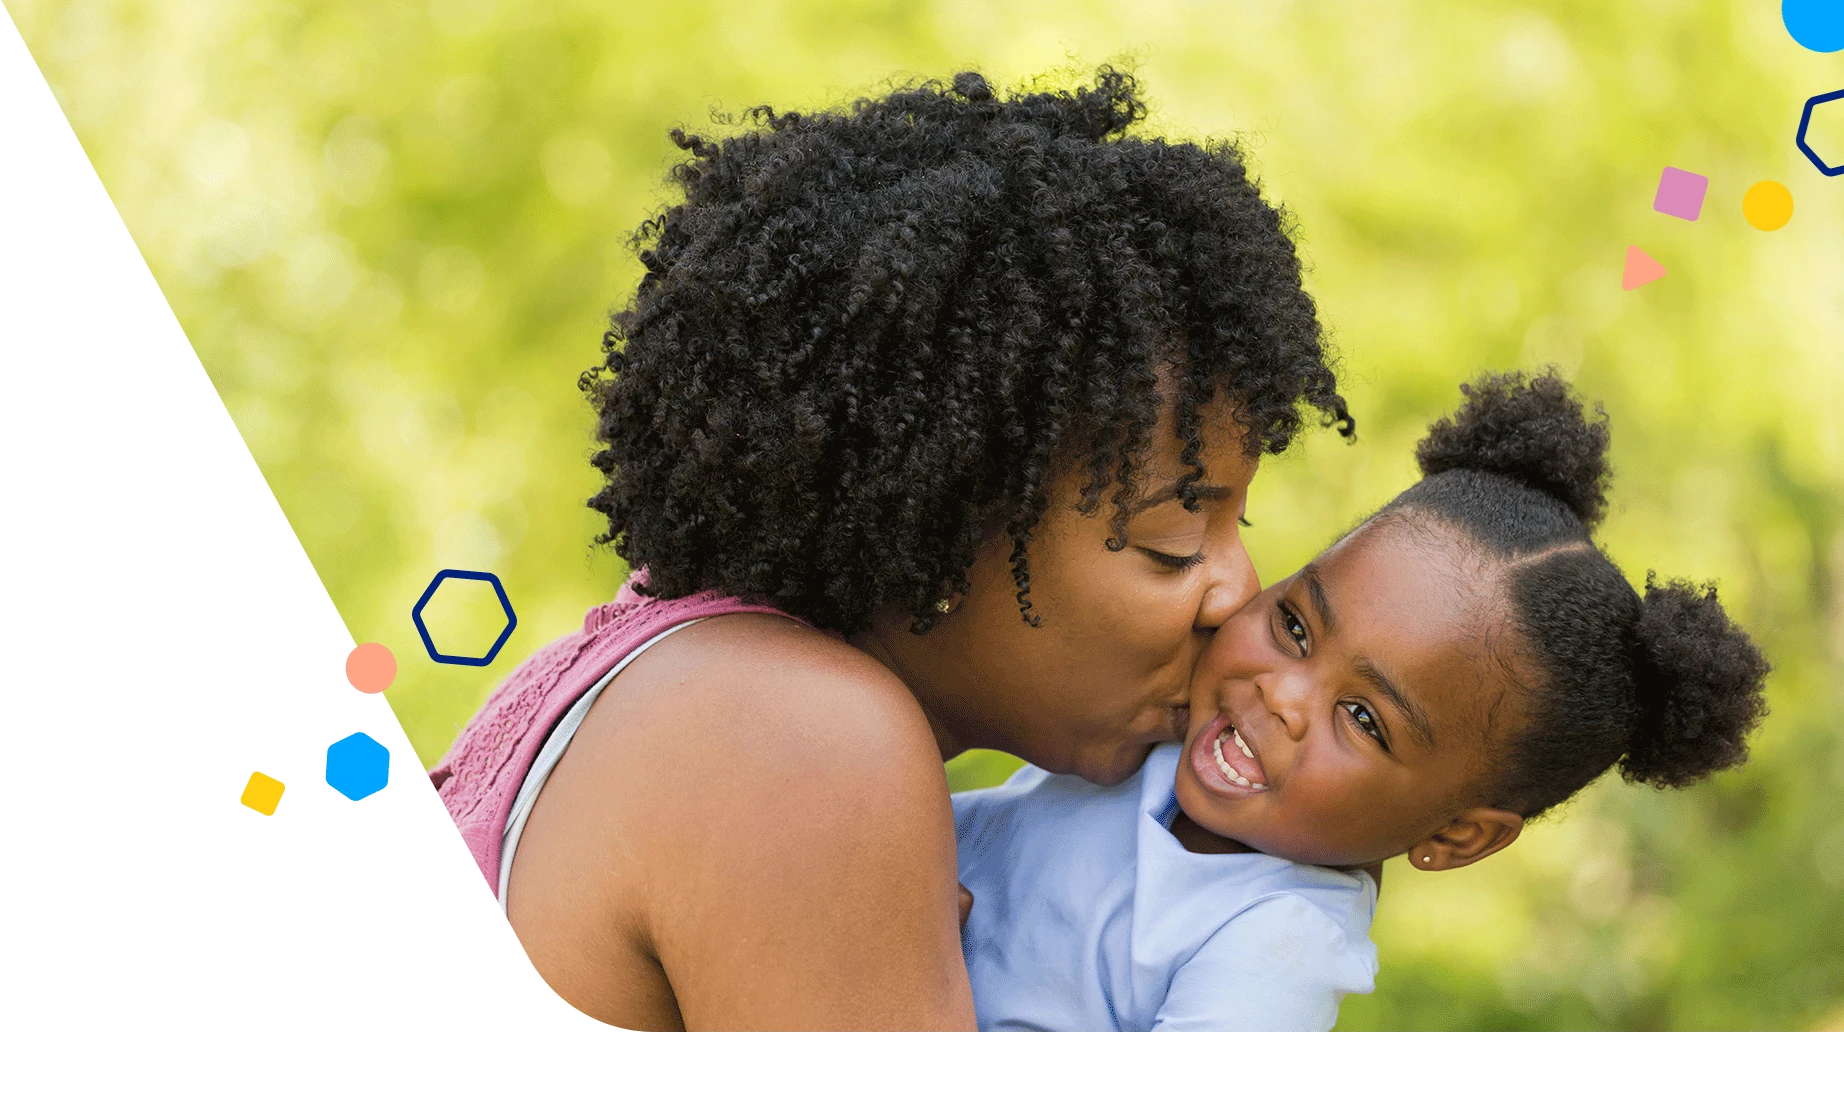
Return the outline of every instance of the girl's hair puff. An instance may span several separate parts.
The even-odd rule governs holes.
[[[1609,479],[1607,419],[1597,406],[1593,419],[1553,368],[1529,377],[1519,373],[1487,374],[1461,389],[1467,400],[1458,412],[1436,423],[1416,451],[1424,478],[1378,513],[1378,518],[1424,518],[1452,528],[1499,569],[1512,640],[1504,665],[1511,682],[1525,688],[1527,719],[1514,736],[1504,738],[1484,789],[1492,802],[1530,818],[1562,802],[1616,764],[1627,781],[1680,788],[1747,759],[1746,736],[1767,712],[1762,688],[1769,665],[1754,642],[1726,615],[1713,585],[1659,581],[1648,572],[1643,597],[1592,539],[1591,530],[1605,512]]]

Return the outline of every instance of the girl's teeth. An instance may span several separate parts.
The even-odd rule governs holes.
[[[1253,787],[1252,783],[1245,777],[1235,771],[1228,763],[1222,753],[1222,735],[1213,741],[1213,757],[1220,772],[1232,782],[1245,787]]]
[[[1263,791],[1267,790],[1267,784],[1257,785],[1236,771],[1227,761],[1223,754],[1222,744],[1225,737],[1233,737],[1241,751],[1252,760],[1254,755],[1232,727],[1213,739],[1213,758],[1219,770],[1229,781],[1243,787]]]

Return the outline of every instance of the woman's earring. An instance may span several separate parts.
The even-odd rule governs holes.
[[[917,618],[911,622],[911,632],[920,635],[934,628],[938,621],[956,611],[960,606],[963,596],[956,594],[950,594],[937,600],[928,607],[935,616],[931,618],[925,616]]]
[[[1432,857],[1426,855],[1422,858],[1422,862],[1425,864],[1431,863]]]

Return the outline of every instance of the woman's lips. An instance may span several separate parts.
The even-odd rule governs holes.
[[[1239,796],[1260,794],[1269,790],[1267,778],[1257,755],[1229,722],[1225,715],[1219,714],[1197,737],[1191,746],[1190,761],[1194,772],[1205,787],[1220,794]]]

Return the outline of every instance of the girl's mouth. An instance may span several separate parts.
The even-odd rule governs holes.
[[[1255,752],[1223,715],[1218,715],[1193,744],[1190,756],[1193,771],[1204,786],[1220,794],[1241,796],[1267,792],[1269,787],[1263,768]]]

